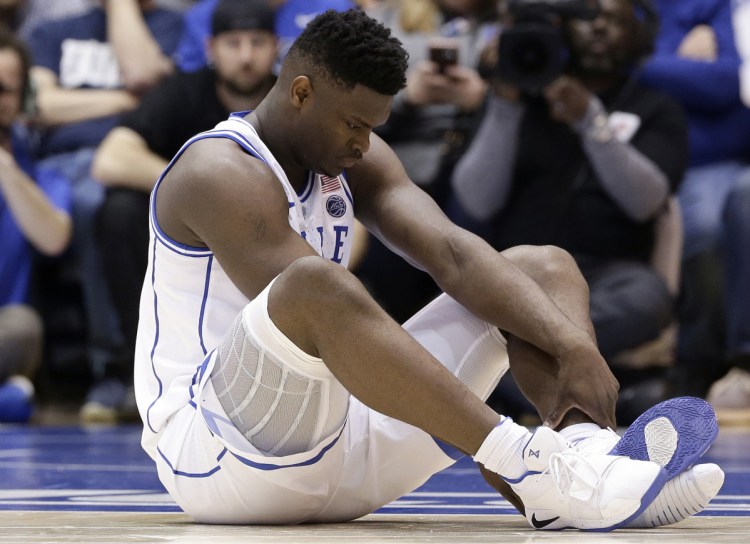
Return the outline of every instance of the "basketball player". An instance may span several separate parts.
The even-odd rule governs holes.
[[[648,505],[666,506],[653,498],[693,472],[684,470],[706,450],[715,436],[716,418],[701,400],[685,398],[659,406],[622,438],[596,438],[602,427],[612,426],[617,385],[597,350],[587,312],[587,287],[569,255],[555,248],[520,247],[499,254],[477,238],[451,224],[430,199],[410,182],[392,151],[371,130],[387,119],[394,94],[405,84],[406,53],[383,26],[354,9],[343,13],[328,11],[312,21],[287,54],[276,85],[254,112],[240,113],[188,141],[166,169],[152,193],[150,259],[142,293],[135,372],[136,397],[144,425],[143,446],[156,463],[161,481],[185,512],[202,522],[276,524],[347,521],[364,515],[414,489],[465,453],[474,456],[486,477],[539,528],[611,529],[658,516]],[[389,318],[347,268],[355,206],[358,218],[390,247],[432,275],[445,292],[402,327]],[[491,410],[483,401],[510,365],[547,424],[532,433]],[[706,420],[699,435],[681,436],[689,414]],[[668,452],[652,461],[648,452]]]

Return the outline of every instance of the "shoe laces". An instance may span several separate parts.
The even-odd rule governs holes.
[[[587,457],[574,449],[562,452],[554,453],[550,456],[548,470],[561,497],[566,498],[570,497],[579,500],[586,501],[590,499],[600,485],[601,479],[599,472],[587,458]]]

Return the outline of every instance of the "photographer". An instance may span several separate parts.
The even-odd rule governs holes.
[[[409,53],[409,65],[406,87],[395,96],[391,114],[387,123],[375,130],[392,148],[403,164],[409,177],[443,207],[450,192],[450,174],[476,127],[487,92],[487,84],[477,69],[482,51],[498,30],[496,0],[386,0],[367,11],[370,15],[388,27]],[[438,288],[427,274],[414,268],[373,237],[364,261],[356,273],[375,297],[397,320],[404,321],[438,294]],[[393,274],[399,274],[400,282],[393,282]]]
[[[636,83],[638,65],[650,51],[656,24],[651,11],[643,18],[641,0],[601,0],[598,13],[589,14],[586,1],[512,2],[510,14],[513,19],[500,36],[498,68],[491,77],[492,89],[488,111],[475,139],[457,166],[451,179],[459,215],[464,215],[498,250],[520,244],[553,244],[572,252],[590,286],[592,319],[601,351],[611,365],[616,355],[658,337],[673,319],[673,293],[651,264],[656,221],[683,175],[687,160],[687,131],[679,106],[663,94],[643,88]],[[546,40],[558,27],[569,54],[562,73],[554,74],[554,61],[544,64]],[[512,49],[504,49],[506,37],[518,33],[529,10],[539,19]],[[618,417],[628,420],[631,410],[621,405]],[[635,402],[651,404],[661,399],[641,396]],[[530,44],[530,52],[518,51],[523,43]],[[539,28],[539,44],[532,39]]]

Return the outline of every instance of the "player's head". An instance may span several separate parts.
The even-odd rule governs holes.
[[[357,9],[343,12],[328,10],[311,21],[289,50],[282,66],[279,80],[280,88],[285,95],[282,99],[291,104],[294,124],[293,148],[305,166],[318,172],[333,175],[354,164],[368,149],[371,130],[387,120],[394,95],[405,86],[408,55],[398,40],[391,36],[389,29]]]

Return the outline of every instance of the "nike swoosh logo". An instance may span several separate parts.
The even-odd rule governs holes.
[[[538,520],[534,514],[532,516],[531,523],[533,527],[537,529],[541,529],[545,527],[559,519],[559,516],[552,518],[544,520]]]

